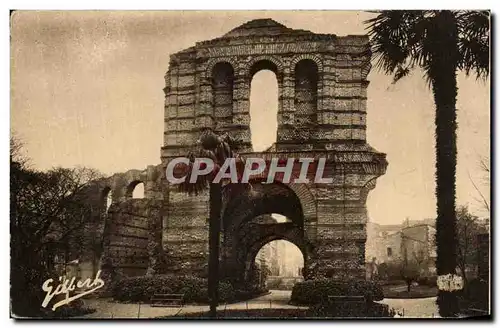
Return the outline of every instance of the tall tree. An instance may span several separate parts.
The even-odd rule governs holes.
[[[204,190],[209,189],[209,264],[208,290],[210,302],[210,317],[216,317],[216,309],[218,302],[219,254],[221,223],[222,197],[222,182],[213,183],[213,179],[227,158],[239,158],[234,150],[235,146],[232,138],[227,134],[222,136],[218,136],[209,129],[201,134],[199,142],[200,147],[189,154],[190,162],[189,167],[184,167],[186,175],[185,182],[179,185],[180,190],[192,194],[196,194]],[[195,161],[195,158],[210,158],[214,163],[214,168],[210,174],[198,177],[194,183],[190,183],[190,179]]]
[[[69,169],[57,168],[44,172],[29,169],[26,163],[30,160],[23,156],[19,157],[22,152],[22,144],[14,138],[11,142],[10,183],[10,210],[11,256],[11,284],[12,312],[17,315],[39,315],[42,294],[41,285],[44,280],[52,276],[54,269],[54,258],[57,252],[78,255],[82,253],[82,235],[92,224],[90,214],[93,208],[81,197],[82,193],[92,180],[102,177],[100,173],[92,169],[82,168]]]
[[[462,70],[468,75],[474,72],[477,78],[486,78],[489,74],[489,45],[490,13],[486,11],[457,11],[441,10],[439,11],[382,11],[375,17],[366,21],[377,66],[386,73],[394,76],[394,82],[408,75],[416,68],[421,68],[424,72],[433,94],[436,107],[435,119],[436,155],[436,186],[437,208],[436,232],[437,254],[437,266],[438,275],[455,274],[456,266],[456,245],[455,180],[457,156],[456,135],[457,124],[456,119],[457,71]],[[439,290],[438,301],[440,315],[445,317],[454,316],[458,313],[458,303],[455,293]]]
[[[477,264],[478,250],[479,246],[478,241],[478,236],[479,234],[488,232],[487,224],[488,224],[486,220],[482,220],[470,213],[467,206],[459,206],[457,210],[457,236],[458,240],[457,247],[457,265],[464,280],[465,289],[468,287],[468,281],[466,273],[467,269],[471,268]]]

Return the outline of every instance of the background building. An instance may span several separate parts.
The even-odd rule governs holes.
[[[425,262],[428,271],[435,272],[435,266],[436,251],[435,240],[435,233],[434,220],[430,219],[418,220],[412,220],[406,219],[401,225],[382,225],[372,222],[367,224],[366,260],[369,264],[375,262],[376,266],[382,263],[397,263],[406,259],[412,261]]]

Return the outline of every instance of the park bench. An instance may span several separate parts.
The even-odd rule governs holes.
[[[184,304],[184,294],[154,294],[151,298],[151,300],[150,305],[154,307],[157,306],[174,307],[183,306]]]

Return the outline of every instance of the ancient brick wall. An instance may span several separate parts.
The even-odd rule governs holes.
[[[145,199],[132,199],[119,204],[112,205],[108,211],[109,229],[109,242],[107,245],[107,253],[106,255],[110,257],[112,265],[123,274],[128,276],[143,275],[146,273],[148,266],[148,255],[149,221],[147,210],[148,203]]]
[[[208,192],[205,192],[200,195],[190,195],[179,192],[175,186],[170,186],[168,201],[164,215],[164,220],[163,245],[167,252],[169,265],[167,270],[174,273],[191,274],[203,276],[207,273],[208,255],[208,219],[209,213]]]
[[[161,166],[149,166],[144,170],[132,170],[122,173],[118,173],[104,179],[96,181],[86,190],[86,200],[92,204],[94,218],[91,222],[97,222],[92,232],[95,239],[101,242],[102,248],[92,254],[92,250],[82,246],[81,257],[81,268],[86,271],[95,272],[99,269],[106,271],[112,271],[129,276],[160,272],[164,261],[164,256],[161,242],[163,227],[164,188],[161,183],[163,174]],[[139,199],[132,198],[133,189],[140,183],[144,184],[144,197]],[[97,261],[91,257],[97,257]]]

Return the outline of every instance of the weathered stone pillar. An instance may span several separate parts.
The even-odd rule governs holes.
[[[164,258],[162,240],[162,213],[163,199],[149,199],[147,203],[147,216],[149,221],[148,228],[148,244],[147,248],[148,254],[148,263],[146,275],[158,274],[164,272]]]
[[[252,150],[250,128],[250,90],[251,76],[246,75],[246,71],[244,68],[244,64],[239,65],[235,73],[233,85],[233,128],[232,137],[237,141],[240,152],[247,152]]]
[[[317,259],[319,269],[316,273],[317,277],[327,277],[342,280],[353,278],[365,279],[365,252],[367,215],[366,202],[367,194],[375,185],[375,179],[385,171],[385,163],[375,164],[375,170],[370,163],[360,163],[348,154],[336,156],[336,162],[330,165],[330,173],[324,173],[329,176],[333,173],[334,179],[332,184],[324,185],[318,185],[315,189],[318,211],[318,227],[316,244],[317,248]]]
[[[197,97],[195,103],[195,112],[194,127],[201,129],[215,129],[215,124],[214,117],[215,115],[214,110],[213,87],[211,81],[211,76],[207,76],[207,72],[203,72],[196,75],[196,84],[198,92],[196,95]]]
[[[283,69],[282,78],[278,80],[279,100],[278,116],[277,145],[277,151],[288,149],[288,147],[282,143],[292,140],[295,136],[292,132],[295,124],[294,87],[294,78],[289,66],[285,66]]]

